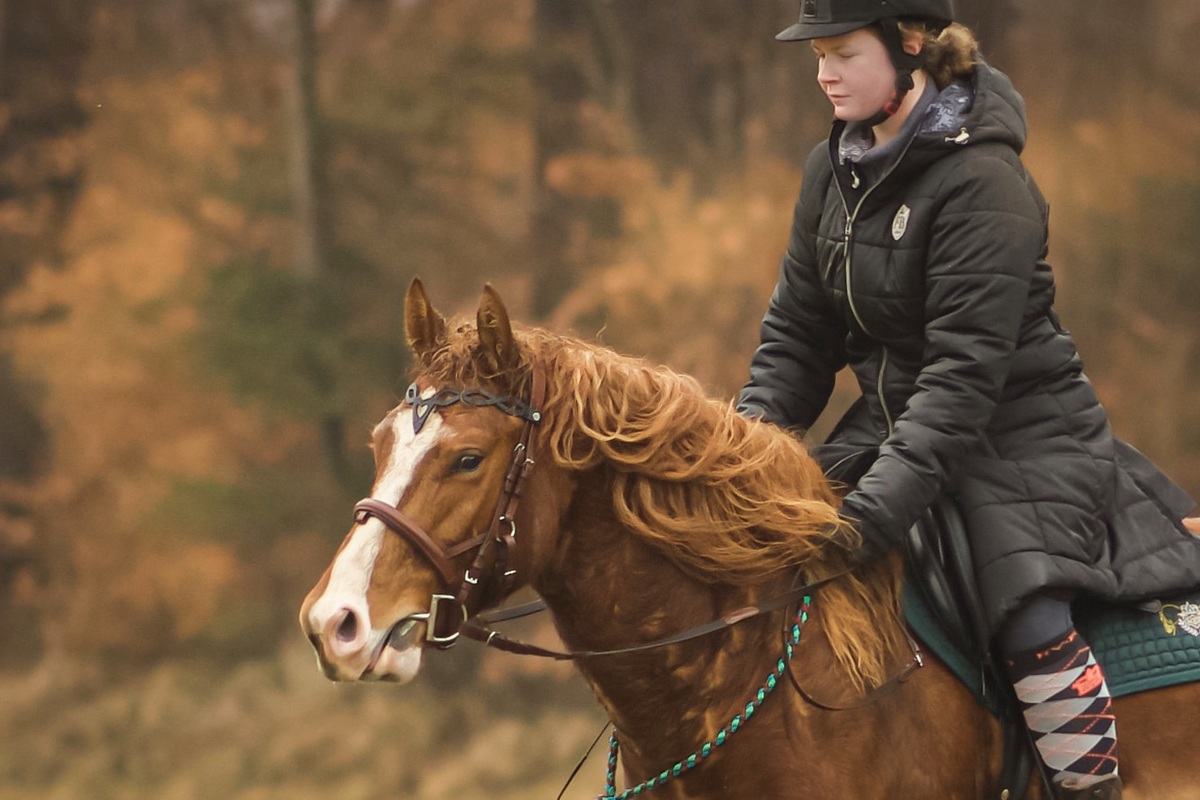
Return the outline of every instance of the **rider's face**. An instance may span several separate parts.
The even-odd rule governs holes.
[[[871,30],[863,28],[842,35],[814,40],[812,46],[818,60],[818,82],[833,106],[836,118],[847,121],[858,121],[870,118],[891,99],[895,91],[896,71],[881,40]]]

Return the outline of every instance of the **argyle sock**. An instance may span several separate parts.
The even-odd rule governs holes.
[[[1074,788],[1084,788],[1117,772],[1116,732],[1110,692],[1102,671],[1089,646],[1073,628],[1062,636],[1033,649],[1012,655],[1008,660],[1010,675],[1028,727],[1042,760],[1051,771],[1054,783],[1066,783]]]

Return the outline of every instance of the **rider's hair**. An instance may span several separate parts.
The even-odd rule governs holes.
[[[923,67],[933,78],[938,88],[943,88],[953,80],[968,77],[980,59],[977,42],[973,33],[966,27],[955,22],[939,30],[923,21],[900,21],[901,32],[919,33],[922,38]]]

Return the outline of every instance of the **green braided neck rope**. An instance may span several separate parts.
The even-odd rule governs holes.
[[[791,629],[790,639],[785,646],[785,655],[777,661],[776,667],[756,693],[754,698],[745,708],[743,712],[735,715],[727,725],[719,730],[714,738],[704,743],[699,749],[660,773],[617,795],[615,788],[619,746],[615,730],[610,736],[608,762],[604,794],[597,796],[596,800],[626,800],[652,790],[694,768],[710,755],[715,748],[723,745],[732,734],[736,733],[747,724],[767,697],[775,688],[793,656],[794,648],[799,645],[801,628],[807,620],[812,597],[804,596]]]

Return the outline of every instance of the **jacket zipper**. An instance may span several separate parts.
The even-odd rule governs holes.
[[[894,431],[894,423],[886,402],[884,395],[884,377],[888,364],[889,356],[889,352],[885,346],[881,345],[883,355],[876,383],[876,391],[879,398],[887,426],[887,434],[890,436]]]
[[[832,465],[824,471],[827,476],[833,475],[837,469],[847,462],[861,454],[856,452],[845,456],[839,459]]]
[[[872,335],[859,313],[854,301],[852,289],[852,243],[853,225],[866,200],[878,185],[883,183],[898,166],[906,155],[914,140],[910,138],[899,155],[880,179],[866,189],[851,212],[839,180],[834,179],[846,216],[845,235],[845,286],[847,298],[853,317],[867,335]],[[894,431],[894,423],[883,392],[885,374],[888,363],[888,349],[880,340],[880,347],[882,351],[882,359],[876,383],[876,391],[887,425],[887,433],[889,437]]]

